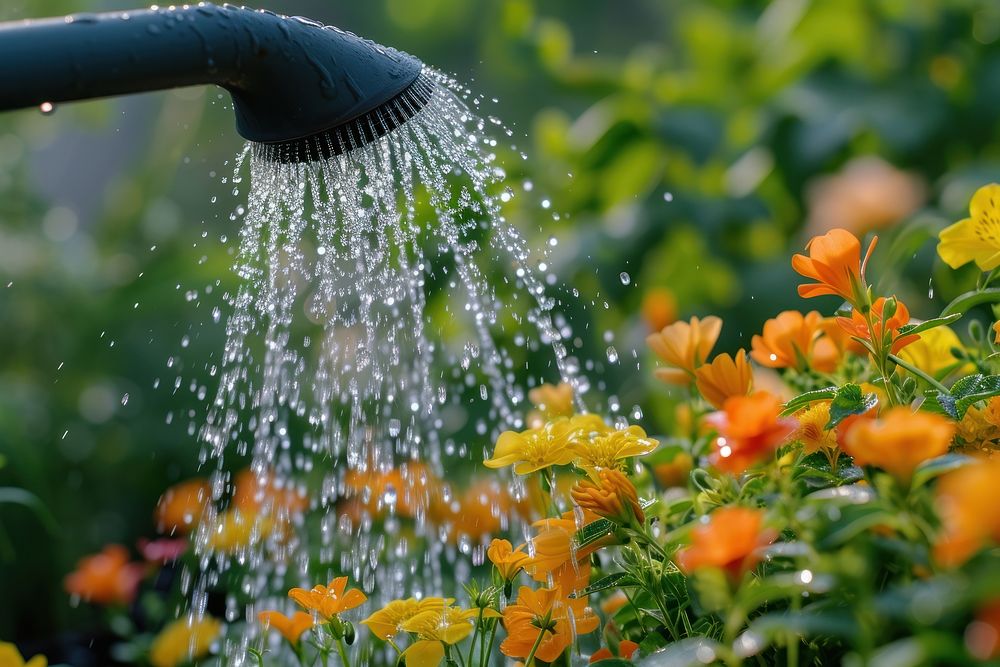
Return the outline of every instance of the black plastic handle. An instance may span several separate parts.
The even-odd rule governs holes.
[[[227,89],[233,97],[238,132],[247,139],[267,143],[288,141],[325,131],[362,115],[398,94],[417,78],[422,64],[411,56],[378,45],[347,32],[298,17],[284,17],[267,11],[202,3],[198,5],[100,14],[79,14],[62,18],[0,23],[0,110],[203,84],[217,84]]]

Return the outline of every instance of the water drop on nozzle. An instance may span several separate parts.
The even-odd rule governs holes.
[[[51,115],[55,110],[55,105],[51,102],[46,101],[42,103],[39,107],[39,111],[44,115]]]

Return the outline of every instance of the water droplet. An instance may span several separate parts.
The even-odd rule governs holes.
[[[51,102],[47,101],[40,104],[39,111],[44,115],[49,115],[53,114],[55,110],[55,105]]]
[[[129,399],[129,395],[130,394],[127,393],[123,394],[121,400],[121,405],[125,407],[128,403]]]
[[[627,286],[631,283],[631,279],[630,275],[626,272],[622,272],[620,275],[620,279],[622,284]]]
[[[672,193],[668,192],[663,193],[663,200],[668,203],[673,201],[674,197]]]

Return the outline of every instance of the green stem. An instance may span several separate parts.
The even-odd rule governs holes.
[[[544,628],[540,628],[540,632],[533,645],[525,661],[525,667],[532,667],[534,656],[542,641],[545,633],[548,630]]]
[[[919,377],[939,391],[946,394],[950,393],[949,389],[925,372],[915,366],[895,355],[889,353],[888,359],[892,361],[909,372]]]
[[[344,643],[342,638],[338,637],[337,640],[337,649],[340,656],[342,660],[344,667],[350,667],[350,663]]]
[[[489,658],[492,653],[492,647],[494,643],[498,627],[500,623],[499,619],[493,619],[493,623],[491,628],[489,640],[487,645],[487,649],[481,657],[481,663],[483,667],[487,667],[489,662]]]
[[[636,618],[641,630],[644,635],[648,634],[648,630],[645,626],[640,609],[638,608],[633,599],[629,594],[627,590],[623,586],[622,591],[636,614]]]
[[[483,609],[481,606],[479,609],[478,617],[474,632],[469,646],[468,657],[466,663],[469,667],[471,667],[474,650],[477,637],[479,634],[483,619]]]

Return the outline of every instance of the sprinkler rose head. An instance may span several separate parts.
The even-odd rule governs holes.
[[[341,30],[299,17],[285,17],[267,11],[202,3],[194,5],[5,23],[0,28],[0,110],[201,84],[218,84],[232,95],[238,132],[248,140],[274,146],[273,159],[285,162],[318,160],[365,145],[405,123],[429,101],[432,88],[418,59]]]

